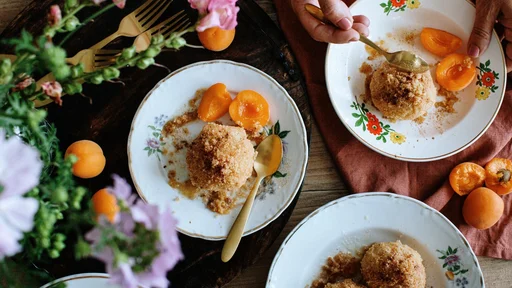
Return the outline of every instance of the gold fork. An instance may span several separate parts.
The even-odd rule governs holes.
[[[120,23],[118,30],[111,35],[101,41],[90,48],[94,50],[101,49],[119,36],[134,37],[142,33],[150,28],[164,12],[166,10],[173,0],[146,0],[148,1],[123,18]]]
[[[181,31],[188,28],[191,24],[191,22],[184,12],[184,10],[180,11],[153,28],[141,34],[135,39],[133,45],[135,46],[137,53],[146,50],[150,46],[151,42],[151,37],[156,34],[161,34],[164,38],[168,38],[172,33],[177,31]],[[95,65],[99,68],[107,66],[115,62],[115,58],[120,54],[114,55],[110,54],[110,55],[96,57],[96,60],[102,60],[102,62],[97,61]]]

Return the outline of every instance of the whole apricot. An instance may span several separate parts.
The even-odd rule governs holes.
[[[113,224],[115,217],[119,211],[119,206],[118,206],[116,197],[112,194],[106,188],[98,191],[94,194],[92,198],[93,208],[98,219],[101,215],[105,216]]]
[[[497,195],[494,191],[484,187],[476,189],[469,194],[464,203],[462,213],[463,211],[463,216],[467,224],[481,230],[487,229],[496,224],[503,214],[504,210],[504,202],[501,197]]]
[[[218,52],[224,50],[230,46],[234,39],[235,35],[235,29],[229,30],[224,30],[218,27],[209,28],[202,32],[198,32],[198,37],[203,46],[207,49],[213,51]]]
[[[465,162],[460,164],[453,168],[449,176],[449,181],[451,186],[456,193],[462,196],[467,195],[476,188],[483,187],[486,175],[486,172],[484,168],[474,163],[469,162]]]
[[[65,153],[65,157],[71,154],[75,155],[78,159],[76,163],[74,163],[72,170],[74,175],[80,178],[86,179],[95,177],[99,175],[103,170],[106,164],[106,160],[102,150],[100,146],[93,141],[85,140],[81,140],[76,142],[75,142],[68,147]]]

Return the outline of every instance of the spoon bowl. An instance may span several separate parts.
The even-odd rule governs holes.
[[[429,64],[419,56],[411,52],[407,51],[400,51],[391,53],[383,50],[377,45],[372,41],[365,36],[360,33],[360,41],[371,47],[377,51],[377,52],[385,57],[388,63],[398,68],[409,72],[418,73],[422,73],[428,71],[430,68]],[[314,5],[310,4],[305,4],[305,10],[307,11],[314,17],[325,24],[331,25],[335,26],[325,16],[320,8]]]
[[[254,164],[254,169],[257,174],[256,181],[232,227],[228,235],[221,254],[221,258],[224,263],[230,260],[236,251],[242,237],[246,223],[250,215],[254,200],[261,182],[266,177],[273,175],[278,169],[281,163],[283,155],[283,148],[281,138],[277,135],[270,135],[263,140],[258,146],[256,150],[257,154]]]

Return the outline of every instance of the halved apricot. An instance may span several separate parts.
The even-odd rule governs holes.
[[[439,63],[437,67],[436,74],[437,82],[446,90],[454,92],[459,91],[465,88],[470,85],[475,77],[476,73],[476,68],[474,64],[472,59],[468,56],[461,54],[454,53],[447,56]]]
[[[226,49],[230,46],[234,39],[235,35],[235,29],[229,30],[224,30],[218,27],[209,28],[202,32],[198,32],[198,37],[203,46],[207,49],[213,51],[218,52]]]
[[[207,89],[204,93],[198,108],[198,117],[202,120],[206,122],[210,122],[218,119],[224,115],[229,111],[229,107],[232,101],[232,99],[228,91],[226,86],[222,83],[216,83]]]
[[[229,107],[229,113],[233,121],[238,125],[248,130],[254,130],[266,125],[268,123],[270,116],[270,112],[268,103],[262,95],[252,90],[244,90],[238,93],[238,94]]]
[[[485,166],[486,174],[485,182],[487,187],[495,192],[500,195],[504,195],[508,194],[512,192],[512,161],[508,159],[500,158],[494,158]]]
[[[454,52],[460,48],[462,44],[462,39],[448,32],[442,30],[431,28],[424,28],[420,35],[421,42],[426,50],[438,56],[444,57]]]
[[[452,170],[449,176],[449,181],[451,186],[455,192],[461,196],[467,195],[476,188],[483,187],[486,176],[486,172],[484,168],[474,163],[469,162],[465,162],[458,165]]]

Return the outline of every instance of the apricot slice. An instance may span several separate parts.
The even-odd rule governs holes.
[[[244,90],[238,93],[238,94],[229,107],[229,113],[233,121],[238,125],[248,130],[254,130],[266,125],[268,123],[270,116],[270,112],[268,103],[262,95],[252,90]]]
[[[431,28],[424,28],[420,35],[421,42],[426,50],[438,56],[444,57],[454,52],[460,48],[462,44],[462,39],[448,32],[442,30]]]
[[[504,195],[508,194],[512,192],[512,181],[511,177],[512,171],[512,161],[508,159],[500,158],[494,158],[485,166],[486,174],[485,182],[487,187],[495,192],[500,195]]]
[[[218,52],[226,49],[230,46],[234,39],[235,35],[235,29],[229,30],[224,30],[218,27],[209,28],[202,32],[198,32],[198,37],[203,46],[207,49],[213,51]]]
[[[216,83],[207,89],[204,93],[198,108],[198,117],[202,120],[206,122],[210,122],[218,119],[224,115],[229,111],[229,107],[232,101],[232,99],[229,93],[225,84],[221,83]]]
[[[476,68],[471,58],[465,55],[461,54],[454,53],[447,56],[438,64],[436,74],[437,82],[444,88],[449,91],[455,92],[463,89],[470,85],[475,77],[476,73]]]
[[[486,176],[486,172],[484,168],[474,163],[469,162],[465,162],[458,165],[452,170],[449,176],[449,181],[451,186],[455,192],[461,196],[467,195],[476,188],[483,187]]]
[[[92,141],[88,140],[81,140],[75,142],[68,147],[65,153],[65,157],[71,154],[75,155],[78,159],[76,163],[72,166],[72,174],[80,178],[87,179],[95,177],[99,175],[103,170],[106,164],[106,160],[102,150],[100,146],[96,143]]]
[[[504,210],[504,200],[493,191],[484,187],[476,189],[469,194],[463,205],[463,216],[467,224],[481,230],[488,229],[497,223],[503,214]]]

